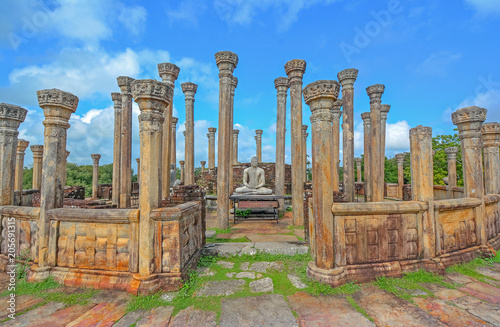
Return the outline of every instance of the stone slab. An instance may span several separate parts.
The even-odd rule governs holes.
[[[267,235],[255,234],[247,234],[246,237],[251,240],[249,241],[256,242],[282,242],[295,241],[299,241],[299,239],[294,235],[271,234]]]
[[[234,267],[234,263],[232,262],[222,261],[218,261],[218,265],[222,267],[223,268],[230,269]]]
[[[412,299],[416,305],[422,309],[428,312],[432,315],[437,318],[444,323],[449,326],[455,327],[468,326],[475,326],[479,327],[488,325],[486,324],[488,323],[480,319],[466,311],[460,309],[454,306],[446,304],[443,300],[435,299],[430,297],[424,298],[417,297]]]
[[[375,324],[366,318],[348,303],[343,297],[335,296],[313,296],[304,292],[299,292],[287,297],[291,309],[297,313],[298,317],[299,326],[310,327],[337,326],[353,326],[351,327],[375,326]]]
[[[247,242],[243,243],[213,243],[205,245],[201,253],[205,255],[215,256],[226,257],[239,254],[243,248],[248,246],[253,247],[255,243],[250,243]]]
[[[93,303],[89,303],[85,305],[76,305],[59,310],[47,316],[43,316],[39,317],[35,325],[32,326],[49,327],[61,327],[65,326],[76,319],[81,316],[86,312],[92,309],[96,305]]]
[[[472,314],[490,323],[495,326],[500,326],[500,307],[484,302],[476,298],[469,296],[458,298],[451,302],[460,308],[466,310]]]
[[[255,272],[241,272],[239,273],[234,277],[239,278],[244,278],[255,279]]]
[[[479,282],[469,283],[463,287],[459,288],[459,290],[489,303],[497,305],[500,305],[500,289],[485,283]]]
[[[239,279],[237,280],[231,280],[215,281],[207,282],[196,294],[196,296],[223,296],[223,295],[227,296],[235,293],[242,290],[246,282],[243,280]]]
[[[377,326],[399,326],[404,325],[405,327],[420,326],[446,326],[440,321],[425,311],[406,301],[380,289],[372,285],[370,285],[363,288],[352,296],[358,304],[366,311],[369,316],[373,318]]]
[[[118,321],[112,326],[114,327],[128,327],[134,324],[140,319],[143,317],[146,312],[146,310],[137,310],[129,312],[126,314]]]
[[[59,310],[64,308],[64,304],[55,302],[51,302],[39,307],[38,307],[23,314],[19,316],[12,320],[10,320],[2,324],[2,326],[17,326],[21,327],[30,326],[30,325],[35,326],[40,318],[45,316],[50,315]]]
[[[107,290],[105,291],[101,291],[90,299],[90,301],[97,304],[100,303],[104,302],[111,303],[120,303],[127,302],[130,298],[130,294],[122,291]]]
[[[168,327],[169,325],[173,309],[173,306],[167,306],[165,307],[159,307],[151,309],[149,312],[145,313],[143,317],[137,322],[136,327],[147,327],[151,326],[160,327]]]
[[[270,294],[253,297],[247,297],[232,299],[222,299],[221,310],[220,327],[281,327],[285,326],[290,327],[298,326],[297,322],[283,296],[276,294]]]
[[[239,269],[245,271],[249,269],[249,262],[243,262],[242,264],[241,262]]]
[[[500,271],[495,270],[488,267],[477,267],[476,270],[477,272],[489,277],[492,278],[497,279],[495,280],[500,281]]]
[[[272,279],[268,277],[266,277],[249,283],[250,291],[255,293],[264,292],[273,292],[273,288],[274,290]]]
[[[471,277],[458,273],[447,273],[446,276],[445,281],[448,282],[452,283],[465,284],[470,283],[477,282],[477,280]]]
[[[196,309],[189,307],[179,312],[175,317],[173,317],[169,327],[217,327],[216,318],[216,313],[212,311],[207,311]]]
[[[97,326],[102,327],[107,326],[111,326],[125,315],[126,311],[126,304],[114,303],[107,303],[105,302],[98,304],[73,321],[68,324],[67,323],[67,327],[78,327]]]
[[[216,235],[216,231],[214,230],[206,230],[205,233],[205,237],[208,238],[214,237]]]
[[[16,309],[15,314],[20,313],[25,310],[43,301],[43,298],[37,297],[30,295],[15,296],[15,303]],[[11,312],[7,310],[9,307],[9,302],[8,304],[9,297],[2,297],[0,301],[0,320],[2,320],[8,316]]]
[[[299,277],[293,274],[288,274],[287,276],[290,281],[294,287],[295,287],[298,289],[302,289],[307,287],[307,285],[303,282],[302,281]]]
[[[292,255],[299,254],[304,254],[308,252],[309,248],[306,242],[260,242],[255,244],[254,248],[263,253]]]
[[[262,262],[256,262],[251,265],[249,269],[249,270],[257,272],[266,273],[267,269],[269,268],[270,262],[266,262],[264,261]]]
[[[422,285],[433,293],[436,297],[440,299],[445,301],[449,301],[462,297],[467,296],[467,294],[455,289],[451,289],[435,284],[430,283],[426,283]]]

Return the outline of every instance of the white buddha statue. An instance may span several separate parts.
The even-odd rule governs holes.
[[[272,194],[272,190],[267,188],[263,187],[265,183],[265,171],[261,168],[258,167],[258,159],[254,156],[251,160],[251,167],[245,169],[243,176],[243,182],[244,186],[240,187],[235,190],[235,193],[239,194],[262,195],[267,195]]]

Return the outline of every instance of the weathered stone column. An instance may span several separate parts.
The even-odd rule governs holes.
[[[202,173],[205,172],[205,171],[206,167],[205,169],[206,161],[200,161],[201,166],[202,170]]]
[[[22,192],[23,188],[23,177],[24,163],[25,151],[29,144],[29,141],[23,140],[24,139],[19,139],[17,145],[16,157],[15,176],[15,191],[17,191]],[[21,199],[21,195],[20,193],[19,199]]]
[[[174,150],[175,149],[175,143],[173,143],[172,138],[175,137],[175,131],[172,131],[171,126],[173,119],[172,115],[173,109],[173,99],[166,108],[163,114],[164,119],[165,119],[162,130],[162,152],[161,150],[162,161],[161,172],[162,198],[164,198],[170,194],[170,165],[172,162],[172,156],[175,156]],[[158,63],[158,71],[163,83],[165,83],[172,88],[172,100],[176,81],[180,71],[180,68],[174,64],[170,63]],[[173,145],[174,149],[172,149]]]
[[[175,171],[176,167],[176,129],[178,121],[178,118],[176,117],[172,117],[172,125],[171,136],[172,134],[171,143],[171,164],[175,165],[173,170]],[[163,178],[163,173],[162,176]]]
[[[385,173],[385,154],[386,134],[386,128],[387,116],[390,110],[391,106],[386,104],[383,104],[380,106],[381,110],[381,144],[381,170],[384,175]]]
[[[180,171],[181,179],[180,179],[183,184],[186,182],[184,182],[185,180],[185,161],[183,160],[181,161],[179,161],[180,167]]]
[[[303,160],[304,178],[304,182],[307,182],[307,136],[309,135],[307,132],[308,126],[306,125],[302,125],[303,146]]]
[[[293,223],[296,227],[304,224],[303,205],[303,196],[304,190],[303,177],[305,173],[303,169],[302,159],[303,153],[302,147],[303,145],[301,132],[302,124],[302,78],[306,68],[306,62],[303,60],[295,59],[285,63],[285,71],[289,78],[291,111],[291,145],[292,167],[292,197]]]
[[[333,179],[331,175],[333,163],[331,159],[332,141],[331,135],[332,131],[332,107],[334,102],[337,98],[340,86],[337,81],[320,80],[312,83],[306,86],[303,91],[305,101],[310,107],[312,113],[310,118],[311,122],[312,140],[312,168],[313,198],[312,196],[314,217],[311,221],[314,225],[313,229],[315,234],[315,248],[311,249],[315,262],[316,267],[323,269],[333,269],[335,261],[334,244],[334,226],[332,210],[333,200]]]
[[[364,184],[365,198],[365,202],[373,202],[372,193],[372,187],[371,164],[372,158],[371,154],[372,150],[371,143],[371,116],[369,112],[367,112],[360,114],[363,120],[364,130]]]
[[[456,163],[456,159],[458,151],[458,147],[447,147],[449,148],[445,148],[445,153],[447,154],[448,172],[448,199],[453,199],[453,188],[457,186],[457,178]]]
[[[412,199],[415,201],[427,202],[428,206],[428,210],[424,212],[422,217],[423,243],[423,258],[430,259],[434,257],[436,253],[436,246],[440,249],[440,238],[436,237],[436,229],[434,213],[433,174],[432,145],[432,128],[420,125],[410,130],[411,177],[412,195]]]
[[[333,191],[339,191],[340,179],[339,172],[340,172],[339,168],[340,160],[339,161],[340,153],[340,130],[340,118],[342,114],[341,107],[342,109],[342,99],[337,99],[334,103],[332,109],[332,120],[333,118],[332,127],[332,131],[331,135],[332,139],[332,161],[335,165],[332,165]]]
[[[43,149],[43,145],[31,145],[30,148],[33,154],[33,177],[32,188],[35,189],[40,190],[42,174],[42,169]]]
[[[154,262],[154,233],[153,222],[150,215],[151,211],[159,207],[161,199],[161,182],[160,169],[162,162],[161,152],[162,134],[162,124],[164,121],[164,110],[170,102],[172,98],[173,89],[166,84],[155,80],[137,80],[132,82],[131,89],[135,102],[138,103],[140,111],[139,119],[140,141],[140,161],[142,174],[140,183],[139,204],[140,215],[139,224],[139,275],[146,276],[151,274],[155,271]]]
[[[259,163],[263,162],[262,161],[262,138],[263,130],[258,129],[254,132],[256,132],[256,136],[254,137],[256,141],[256,155]]]
[[[275,87],[277,91],[277,111],[276,134],[276,146],[275,181],[275,194],[278,196],[284,196],[285,168],[285,147],[286,125],[286,101],[289,84],[289,79],[285,77],[279,77],[274,80]],[[278,199],[280,211],[284,211],[284,199]]]
[[[371,184],[372,190],[372,202],[380,202],[384,200],[384,173],[381,163],[382,149],[381,142],[382,138],[381,115],[381,97],[386,86],[380,84],[370,86],[366,89],[367,93],[370,98],[371,135],[371,174],[372,180]]]
[[[362,182],[362,176],[361,172],[362,158],[355,158],[357,177],[357,182],[360,183]]]
[[[234,162],[233,163],[234,157],[234,128],[233,130],[234,124],[234,97],[236,88],[238,83],[238,79],[233,75],[231,83],[231,100],[230,98],[231,107],[229,112],[230,116],[230,120],[229,124],[230,128],[233,132],[226,133],[229,139],[227,144],[230,144],[230,151],[229,156],[230,160],[229,179],[229,194],[232,194],[234,189],[234,166],[233,168]],[[231,203],[228,204],[231,206]],[[227,209],[230,210],[231,208]]]
[[[233,129],[233,141],[232,145],[233,145],[232,151],[233,155],[232,158],[232,163],[233,165],[237,165],[238,163],[238,140],[239,130],[237,129]]]
[[[212,169],[215,168],[215,133],[217,129],[213,127],[208,128],[208,135],[207,133],[208,141],[208,169]]]
[[[230,169],[232,169],[230,153],[232,145],[231,140],[228,134],[232,134],[231,118],[232,102],[231,92],[233,80],[233,72],[236,67],[238,62],[238,58],[236,54],[229,51],[220,51],[215,54],[216,63],[220,72],[219,75],[219,122],[218,145],[218,157],[217,186],[217,228],[224,229],[229,228],[229,223]]]
[[[15,177],[16,156],[18,140],[18,126],[26,119],[27,110],[18,106],[4,103],[0,103],[0,205],[13,205],[14,199]]]
[[[344,195],[349,202],[354,201],[355,195],[355,184],[354,161],[354,104],[353,106],[354,90],[353,85],[357,78],[358,70],[353,68],[343,70],[336,75],[342,86],[343,118],[342,126],[343,134],[343,167]]]
[[[99,197],[98,190],[99,164],[99,160],[102,156],[99,154],[91,154],[91,157],[93,161],[93,170],[92,189],[92,198],[97,198]]]
[[[63,180],[62,184],[63,190],[63,192],[66,185],[67,175],[67,168],[68,158],[70,154],[70,151],[66,150],[66,154],[64,164]]]
[[[114,103],[114,134],[113,157],[113,168],[112,191],[112,205],[119,207],[120,190],[121,174],[121,125],[122,117],[121,119],[122,107],[122,97],[121,93],[116,92],[110,94]]]
[[[198,85],[190,82],[186,82],[181,84],[182,91],[185,95],[186,117],[186,125],[185,154],[185,181],[184,181],[186,185],[194,184],[194,111],[194,96],[197,90]]]
[[[49,238],[49,226],[50,222],[47,216],[47,211],[55,208],[59,208],[63,207],[64,190],[66,175],[66,150],[67,130],[70,126],[69,121],[71,114],[75,112],[78,104],[78,98],[70,93],[55,89],[37,90],[38,104],[43,110],[45,118],[43,125],[45,126],[44,137],[44,146],[42,176],[40,195],[40,215],[38,229],[39,258],[38,263],[39,267],[54,266],[57,258],[48,256]],[[53,239],[53,246],[55,247],[57,240]]]
[[[140,158],[136,158],[137,166],[137,182],[140,186]]]
[[[484,193],[483,170],[481,148],[482,150],[481,129],[481,124],[485,121],[487,110],[476,106],[459,109],[452,114],[452,121],[458,128],[461,141],[464,187],[465,197],[476,198],[483,201],[482,205],[475,208],[477,220],[477,233],[479,244],[485,245],[487,240],[485,226],[486,228],[484,200]]]
[[[481,129],[483,146],[484,160],[484,172],[485,190],[486,194],[500,194],[500,156],[499,152],[500,140],[500,124],[495,122],[483,124]]]
[[[405,155],[404,153],[400,153],[395,155],[397,161],[398,175],[398,198],[402,200],[403,200],[403,196],[404,176],[404,163]]]
[[[132,103],[131,84],[134,80],[133,78],[125,76],[118,76],[117,81],[122,93],[122,107],[121,116],[122,120],[121,127],[121,152],[120,175],[120,185],[119,208],[129,208],[131,204],[130,200],[131,194],[131,172],[132,150]]]

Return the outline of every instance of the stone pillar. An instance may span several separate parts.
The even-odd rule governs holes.
[[[122,101],[122,97],[121,93],[116,92],[110,94],[114,103],[114,134],[113,157],[113,168],[112,191],[112,205],[119,207],[120,189],[121,175],[121,141]]]
[[[304,182],[307,182],[307,136],[309,135],[307,132],[308,126],[306,125],[302,125],[303,146],[303,160],[304,178]]]
[[[155,238],[153,224],[150,214],[152,210],[160,207],[162,182],[160,174],[160,169],[162,162],[161,152],[162,144],[162,124],[164,121],[164,111],[172,99],[173,88],[166,84],[155,80],[137,80],[132,82],[131,89],[135,102],[138,103],[140,111],[139,119],[140,151],[140,161],[142,174],[140,183],[139,204],[140,215],[139,224],[139,275],[146,276],[151,274],[155,271],[154,262],[154,240]]]
[[[484,195],[483,170],[481,149],[482,151],[481,130],[481,124],[485,121],[487,110],[483,108],[474,106],[460,109],[452,113],[452,118],[453,124],[457,126],[459,131],[459,136],[461,140],[462,157],[464,184],[464,196],[467,197],[480,199],[484,203],[480,206],[475,208],[477,220],[477,232],[479,244],[485,245],[486,241]]]
[[[16,156],[18,140],[18,131],[19,125],[26,119],[27,110],[18,106],[4,103],[0,103],[0,205],[13,205],[14,199],[15,177]]]
[[[180,167],[180,171],[181,179],[180,179],[183,184],[186,182],[184,182],[185,180],[185,161],[181,160],[183,161],[179,161]]]
[[[229,223],[230,169],[232,169],[230,153],[232,145],[231,140],[228,134],[232,134],[231,116],[232,104],[232,99],[231,92],[233,80],[233,72],[236,67],[238,62],[238,58],[236,54],[229,51],[220,51],[215,54],[216,63],[220,72],[219,75],[219,122],[218,145],[218,157],[217,186],[217,228],[224,229],[229,228]]]
[[[175,156],[175,144],[172,140],[176,131],[172,131],[171,126],[173,119],[172,115],[173,109],[173,99],[168,105],[163,113],[164,121],[162,132],[162,149],[161,153],[162,161],[162,166],[160,167],[161,173],[161,180],[162,198],[164,198],[170,194],[170,165],[172,162],[172,156]],[[176,81],[180,71],[180,68],[174,64],[170,63],[158,63],[158,71],[163,83],[165,83],[172,88],[172,100]]]
[[[311,251],[315,260],[316,267],[323,269],[333,269],[335,264],[334,241],[334,226],[332,210],[333,200],[333,179],[331,175],[333,163],[331,159],[332,142],[332,107],[334,102],[337,98],[340,86],[337,81],[320,80],[312,83],[306,86],[303,91],[305,103],[309,105],[311,110],[312,152],[312,168],[313,198],[312,196],[314,217],[311,221],[315,235],[315,244]]]
[[[201,166],[202,170],[202,173],[206,171],[205,170],[206,161],[200,161]]]
[[[208,135],[207,133],[208,141],[208,169],[212,169],[215,168],[215,133],[217,129],[213,127],[208,128]]]
[[[238,163],[238,138],[239,130],[237,129],[233,129],[233,141],[232,145],[233,145],[232,151],[233,155],[232,158],[232,163],[233,165],[237,165]]]
[[[339,134],[340,122],[340,118],[342,114],[341,110],[342,106],[342,99],[337,99],[334,103],[332,109],[332,120],[333,118],[332,127],[332,131],[331,135],[332,139],[332,162],[335,164],[332,166],[333,190],[335,191],[339,191],[340,178],[339,173],[339,167],[340,159],[339,161],[340,151],[340,138]]]
[[[172,136],[171,141],[171,164],[175,165],[174,166],[173,169],[175,172],[176,166],[176,126],[178,122],[178,118],[176,117],[172,117],[172,121],[171,128],[172,128],[171,133]],[[163,172],[162,175],[163,177]]]
[[[43,148],[43,145],[31,145],[30,148],[33,154],[33,177],[32,188],[35,189],[40,190],[41,185],[42,171]]]
[[[230,100],[231,106],[229,114],[230,114],[230,120],[229,124],[230,128],[233,132],[229,132],[227,135],[229,139],[228,141],[230,153],[229,154],[230,161],[229,178],[229,193],[232,194],[234,189],[234,169],[233,165],[234,155],[234,129],[233,131],[234,123],[234,99],[235,89],[238,83],[238,79],[233,76],[231,83],[231,98]],[[231,206],[231,203],[228,204]],[[231,208],[227,209],[230,210]]]
[[[453,199],[453,188],[457,186],[457,179],[456,162],[456,158],[458,151],[458,147],[447,147],[449,148],[445,148],[445,153],[447,154],[448,168],[448,199]]]
[[[423,249],[423,258],[430,259],[434,257],[436,253],[436,245],[439,250],[441,239],[435,236],[436,230],[434,212],[433,175],[432,144],[432,128],[426,127],[420,125],[410,130],[411,177],[412,193],[412,199],[415,201],[427,202],[428,206],[428,210],[423,213],[422,217]]]
[[[364,184],[365,198],[365,202],[373,202],[372,193],[372,187],[371,164],[372,158],[371,154],[372,150],[371,145],[371,116],[369,112],[367,112],[360,114],[363,120],[364,130]]]
[[[122,107],[121,116],[122,120],[121,127],[121,152],[120,175],[120,185],[119,208],[128,208],[132,205],[130,201],[131,195],[131,172],[132,150],[132,103],[131,84],[134,80],[133,78],[125,76],[118,76],[117,81],[122,93]]]
[[[15,174],[15,191],[17,191],[22,192],[23,188],[23,177],[24,163],[25,151],[29,144],[29,141],[23,140],[24,139],[19,139],[17,145],[16,159]],[[19,198],[20,200],[21,198],[21,192]]]
[[[357,78],[358,70],[353,68],[340,71],[337,76],[342,86],[343,118],[342,126],[343,134],[343,167],[344,195],[349,202],[354,201],[355,195],[355,184],[354,161],[354,104],[353,106],[354,90],[353,85]]]
[[[259,163],[263,162],[262,161],[262,138],[263,130],[258,129],[254,132],[256,132],[255,141],[256,139],[256,155]]]
[[[66,150],[66,154],[64,164],[63,180],[62,184],[63,190],[63,192],[66,185],[67,175],[67,166],[68,158],[71,152]]]
[[[285,147],[286,125],[286,101],[289,84],[289,79],[285,77],[279,77],[274,80],[275,87],[277,91],[277,111],[276,134],[276,152],[275,175],[275,194],[278,196],[284,196],[285,168]],[[284,212],[284,199],[279,199],[279,210]]]
[[[66,176],[66,152],[67,130],[70,126],[69,121],[71,114],[75,112],[78,104],[78,98],[73,94],[56,89],[37,90],[38,104],[43,110],[45,118],[43,125],[45,126],[44,137],[44,146],[42,176],[40,195],[40,215],[38,227],[38,233],[39,255],[38,263],[39,267],[54,266],[56,263],[56,257],[48,255],[49,239],[49,226],[50,222],[47,215],[47,211],[56,208],[63,208],[64,188]],[[56,254],[55,248],[57,240],[53,239],[50,245],[55,250],[49,252]]]
[[[484,172],[485,190],[486,194],[500,194],[500,156],[499,152],[500,140],[500,124],[495,122],[493,123],[489,123],[483,124],[481,129],[483,146],[484,160]]]
[[[98,189],[99,165],[99,160],[102,156],[99,154],[91,154],[91,157],[93,161],[93,170],[92,189],[92,198],[97,198],[99,197],[98,193]]]
[[[384,173],[381,163],[382,149],[381,142],[382,138],[381,115],[381,97],[386,86],[380,84],[370,86],[366,89],[367,93],[370,98],[371,135],[371,174],[372,180],[371,184],[372,190],[372,202],[380,202],[384,200]]]
[[[140,186],[140,158],[136,158],[137,166],[137,182]]]
[[[355,158],[357,177],[357,182],[360,183],[362,182],[361,166],[362,162],[362,158]]]
[[[198,85],[190,82],[186,82],[181,84],[182,91],[185,95],[186,117],[186,123],[185,156],[185,184],[190,185],[195,183],[194,178],[194,112],[194,96],[197,90]]]
[[[305,173],[303,169],[302,159],[303,153],[302,147],[303,145],[301,132],[302,124],[302,78],[306,68],[306,62],[303,60],[295,59],[285,63],[285,71],[289,78],[290,89],[291,125],[291,139],[292,173],[292,197],[293,223],[296,227],[304,224],[303,203],[303,196],[304,190],[303,177]]]
[[[391,105],[383,104],[379,107],[381,108],[380,114],[381,118],[381,149],[381,170],[385,175],[385,155],[386,133],[386,126],[387,116],[390,110]]]
[[[404,176],[404,163],[405,155],[404,153],[400,153],[395,155],[397,161],[398,175],[398,198],[403,201],[403,196]]]

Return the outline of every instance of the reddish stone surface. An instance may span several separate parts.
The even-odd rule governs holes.
[[[492,304],[500,305],[500,289],[496,287],[480,282],[476,282],[472,283],[468,283],[463,287],[459,288],[459,290],[477,298],[483,300]]]
[[[15,296],[15,313],[19,313],[41,302],[44,299],[30,295]],[[0,320],[5,319],[11,312],[7,310],[10,306],[10,303],[6,302],[11,299],[8,297],[2,297],[0,303]]]
[[[143,327],[150,326],[161,327],[165,327],[169,326],[170,321],[173,308],[171,305],[166,307],[159,307],[152,309],[147,313],[137,322],[136,327]]]
[[[57,311],[47,316],[38,317],[38,320],[31,326],[48,327],[54,327],[65,326],[82,315],[86,312],[93,308],[97,304],[91,303],[84,305],[76,305],[66,308]]]
[[[443,301],[438,299],[434,299],[429,297],[425,298],[416,297],[412,299],[416,305],[422,309],[428,312],[437,318],[441,321],[449,326],[454,326],[458,327],[463,326],[484,326],[488,323],[465,311],[459,309],[459,308],[447,304]]]
[[[216,316],[215,312],[211,311],[206,311],[195,309],[192,307],[188,307],[177,314],[172,320],[169,327],[216,327]]]
[[[106,303],[101,303],[86,312],[75,320],[68,324],[67,323],[67,327],[82,327],[95,326],[104,327],[111,326],[125,314],[126,310],[126,304],[114,303],[108,303],[104,302]]]

